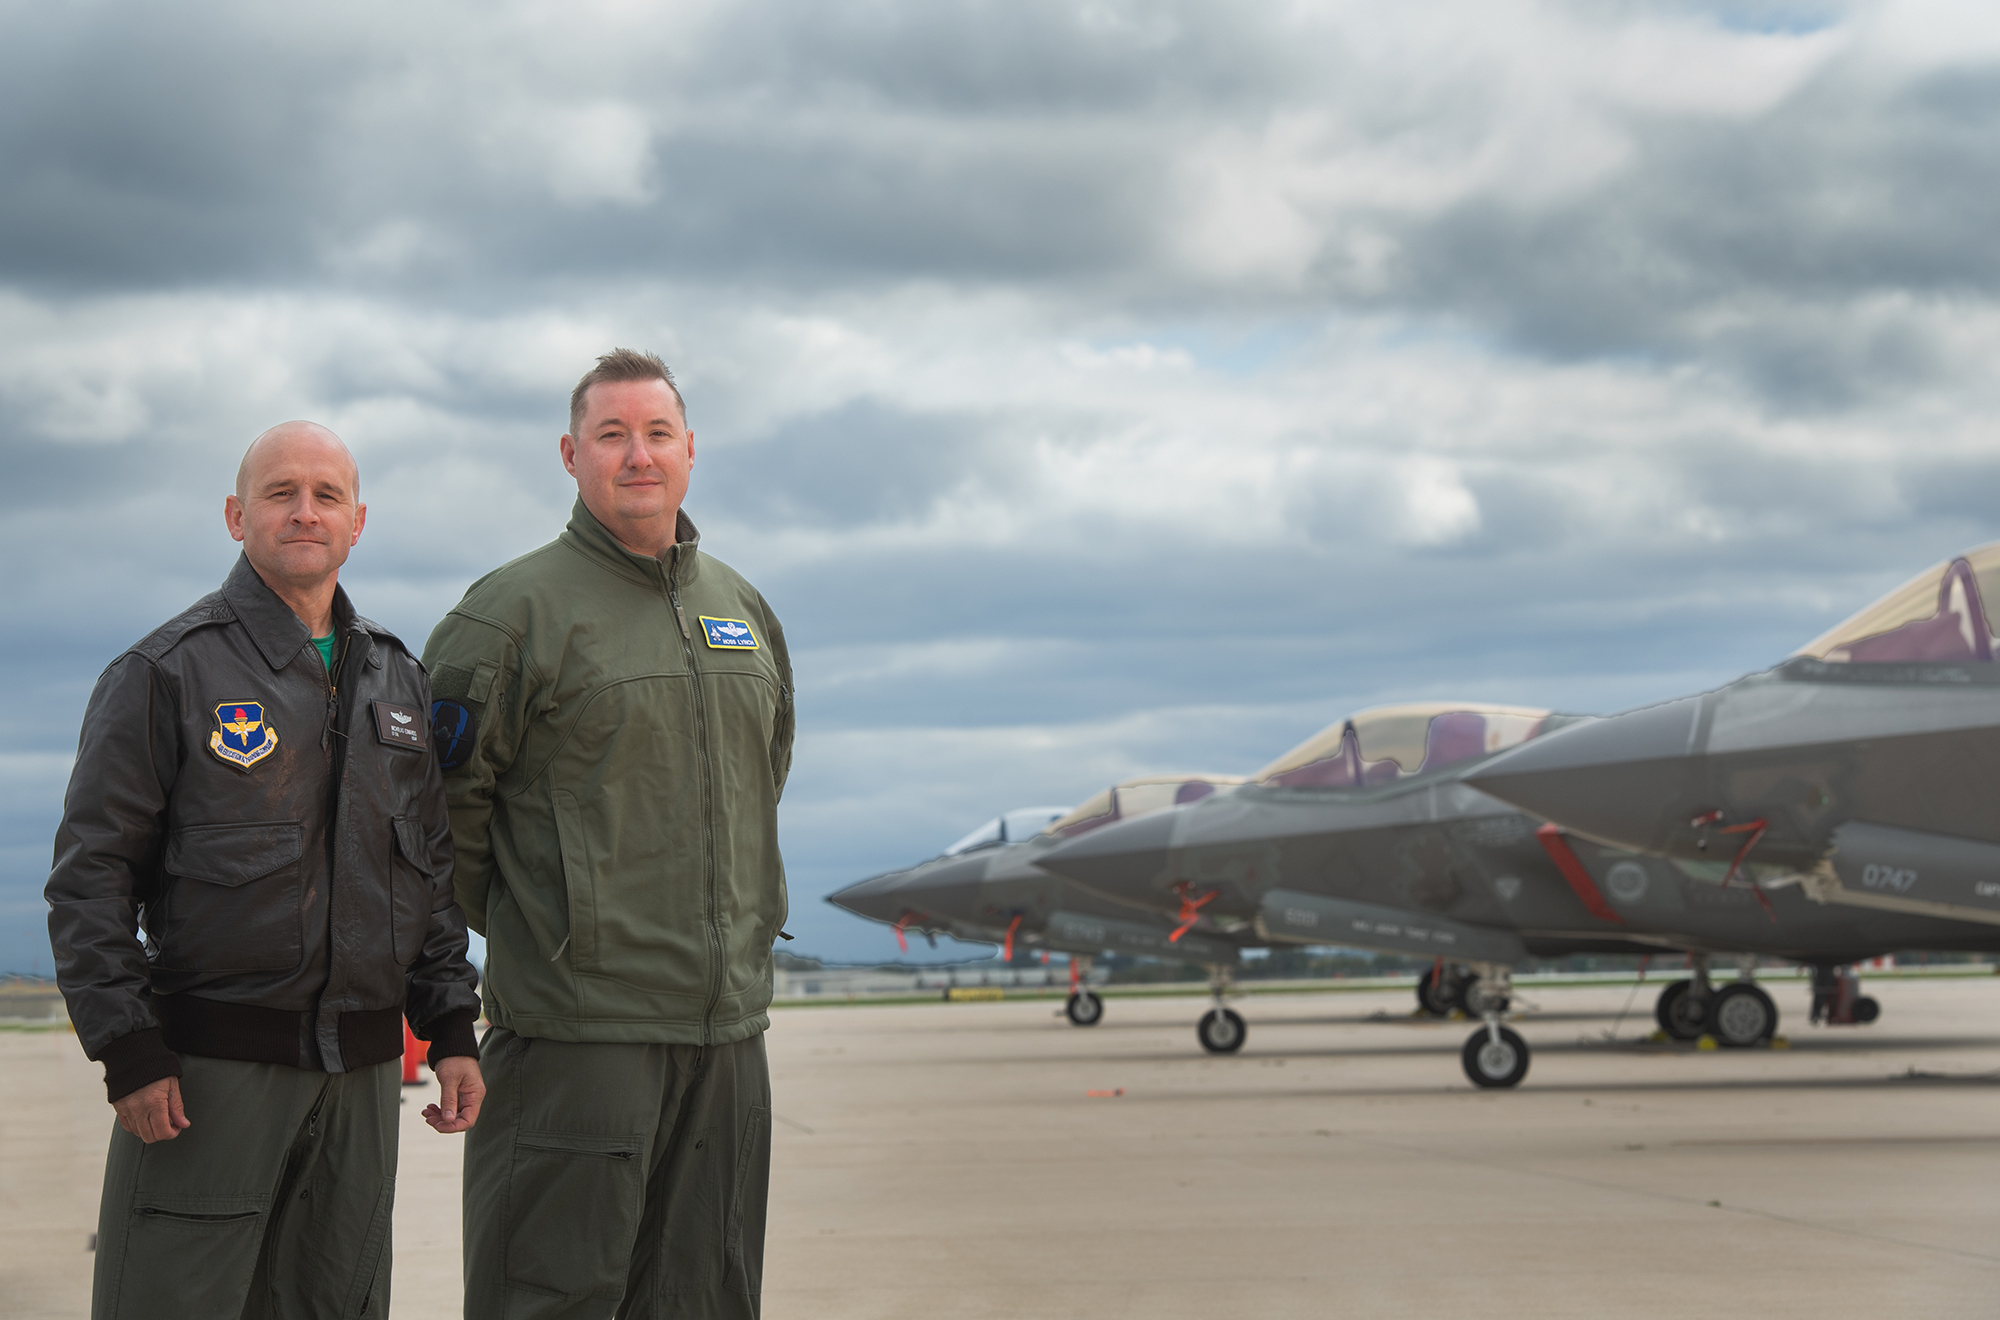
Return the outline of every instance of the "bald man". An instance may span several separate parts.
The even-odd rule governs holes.
[[[101,1205],[92,1317],[387,1316],[404,1017],[425,1040],[442,1095],[423,1115],[440,1134],[471,1128],[483,1097],[473,1027],[479,1006],[462,917],[452,898],[452,851],[446,803],[427,724],[431,698],[424,670],[393,634],[355,613],[337,576],[366,522],[355,461],[332,431],[297,421],[264,432],[246,452],[223,518],[243,552],[222,586],[118,657],[101,675],[86,712],[46,893],[58,978],[85,1054],[103,1064],[113,1127]]]

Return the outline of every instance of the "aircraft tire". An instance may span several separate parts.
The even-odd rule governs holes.
[[[1074,1026],[1083,1027],[1094,1026],[1103,1019],[1104,1007],[1101,997],[1088,990],[1080,990],[1070,995],[1065,1006],[1065,1014]]]
[[[1498,1028],[1499,1042],[1492,1041],[1486,1028],[1482,1026],[1468,1038],[1462,1051],[1462,1062],[1466,1075],[1476,1086],[1487,1089],[1511,1088],[1518,1085],[1528,1073],[1531,1055],[1528,1045],[1517,1033],[1506,1027]]]
[[[1708,1010],[1712,1005],[1691,997],[1694,985],[1691,979],[1672,982],[1663,989],[1656,1003],[1656,1020],[1661,1030],[1671,1038],[1684,1041],[1694,1041],[1707,1032]]]
[[[1776,1005],[1762,988],[1751,982],[1741,981],[1725,987],[1719,991],[1710,1005],[1707,1017],[1708,1031],[1719,1045],[1730,1048],[1747,1048],[1768,1044],[1776,1033],[1779,1015]]]
[[[1441,987],[1436,966],[1423,971],[1416,984],[1415,991],[1420,1011],[1432,1017],[1446,1017],[1454,1009],[1452,980],[1447,975]]]
[[[1878,1019],[1881,1011],[1879,1001],[1869,996],[1859,996],[1853,1003],[1851,1010],[1854,1023],[1858,1025],[1870,1024]]]
[[[1241,1016],[1228,1008],[1212,1008],[1198,1021],[1197,1032],[1198,1040],[1206,1051],[1219,1054],[1232,1053],[1240,1049],[1247,1038],[1247,1026]]]

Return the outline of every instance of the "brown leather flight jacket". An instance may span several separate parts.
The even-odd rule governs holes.
[[[46,892],[58,979],[87,1057],[103,1062],[112,1100],[180,1070],[176,1053],[267,1062],[340,1073],[400,1056],[405,1012],[436,1058],[476,1054],[477,977],[466,957],[466,926],[452,895],[452,842],[440,774],[429,734],[430,694],[424,669],[391,633],[355,613],[344,591],[335,591],[335,667],[330,675],[304,625],[241,556],[222,587],[124,653],[101,676],[87,708]]]

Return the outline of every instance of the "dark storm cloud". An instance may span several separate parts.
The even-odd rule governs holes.
[[[1373,77],[1340,24],[1191,1],[1161,6],[959,5],[820,10],[751,5],[668,21],[491,26],[469,36],[441,15],[390,26],[233,5],[170,13],[125,6],[37,10],[18,25],[1,64],[14,108],[0,134],[12,176],[0,208],[0,273],[23,287],[64,289],[326,281],[473,304],[551,281],[657,278],[822,288],[887,278],[1082,284],[1142,306],[1352,302],[1428,308],[1486,325],[1533,350],[1564,356],[1642,352],[1702,356],[1700,318],[1759,298],[1829,302],[1891,288],[1927,296],[1991,295],[2000,261],[1978,238],[1995,227],[2000,66],[1976,64],[1899,79],[1856,54],[1833,59],[1767,111],[1719,116],[1611,106],[1585,110],[1628,144],[1629,160],[1560,200],[1523,205],[1501,179],[1435,211],[1354,209],[1396,254],[1365,279],[1332,249],[1295,282],[1232,287],[1178,257],[1189,200],[1178,172],[1191,145],[1222,128],[1255,138],[1288,116],[1332,113],[1345,141],[1470,153],[1506,95],[1505,72],[1455,52],[1463,77]],[[1842,388],[1841,351],[1801,344],[1745,371],[1780,394]],[[1827,19],[1824,9],[1713,6],[1717,23],[1778,32]],[[592,182],[581,159],[624,132],[632,159]],[[630,109],[628,121],[559,118],[596,98]]]

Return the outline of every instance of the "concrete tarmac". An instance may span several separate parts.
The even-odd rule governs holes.
[[[1884,1017],[1870,1028],[1807,1028],[1804,985],[1772,981],[1792,1048],[1735,1052],[1644,1045],[1655,987],[1529,989],[1539,1008],[1515,1024],[1537,1052],[1520,1091],[1478,1092],[1465,1081],[1456,1056],[1470,1025],[1412,1022],[1409,991],[1255,996],[1235,1001],[1251,1028],[1241,1055],[1206,1057],[1193,1038],[1198,998],[1111,999],[1101,1026],[1070,1028],[1052,1001],[777,1009],[770,1041],[777,1115],[765,1314],[822,1318],[1327,1316],[1676,1317],[1710,1310],[1773,1317],[1990,1316],[1999,1308],[2000,979],[1877,979]],[[83,1317],[108,1107],[67,1033],[0,1033],[0,1316]],[[431,1087],[409,1089],[398,1202],[394,1313],[409,1320],[458,1314],[457,1140],[432,1135],[416,1118]]]

